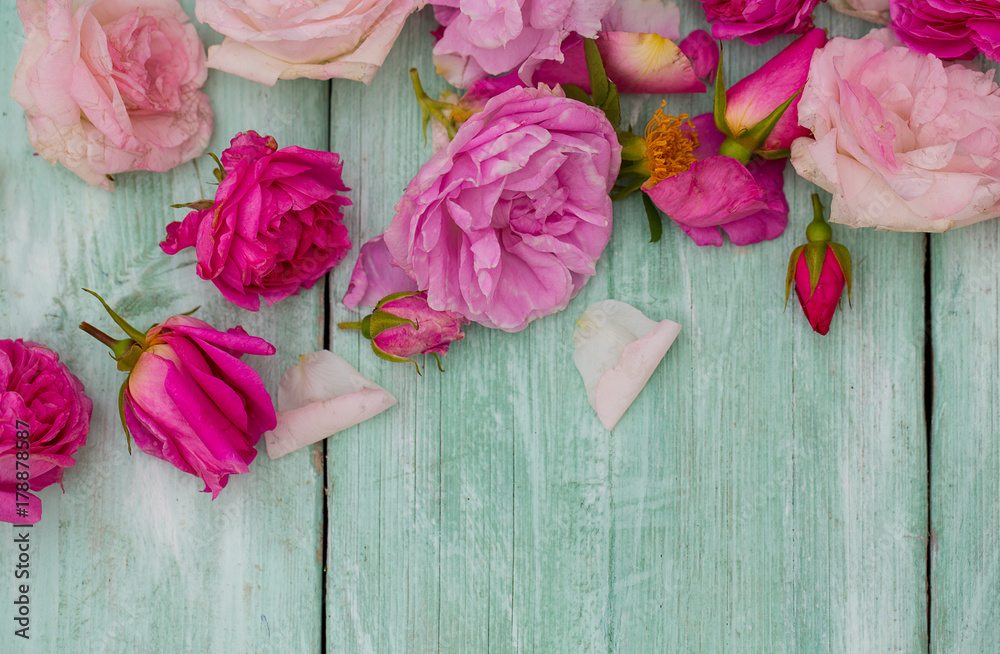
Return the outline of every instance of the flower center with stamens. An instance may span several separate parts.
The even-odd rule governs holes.
[[[693,151],[698,145],[698,137],[687,114],[676,116],[664,114],[663,108],[666,104],[665,100],[646,127],[645,135],[646,157],[646,165],[650,173],[650,178],[645,186],[654,186],[664,179],[688,170],[695,161]]]

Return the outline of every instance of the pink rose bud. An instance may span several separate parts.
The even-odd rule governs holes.
[[[843,245],[832,242],[832,230],[823,217],[823,209],[817,194],[813,194],[814,219],[806,229],[808,243],[797,247],[791,255],[786,280],[786,306],[793,278],[798,299],[814,331],[824,335],[828,333],[831,321],[840,301],[846,283],[849,299],[851,291],[851,261],[849,252]]]
[[[275,139],[249,131],[237,135],[223,152],[216,176],[219,181],[214,200],[181,205],[195,209],[181,221],[167,225],[167,238],[159,245],[166,254],[174,254],[187,247],[195,247],[198,261],[197,272],[201,278],[212,281],[226,299],[246,309],[258,311],[261,297],[269,305],[310,288],[345,257],[351,246],[341,208],[352,203],[342,193],[348,191],[341,178],[342,164],[337,154],[294,147],[278,148]]]
[[[446,355],[451,342],[463,339],[465,335],[461,330],[462,325],[468,324],[468,320],[454,312],[434,310],[428,305],[426,292],[405,292],[388,295],[378,303],[372,313],[359,322],[344,322],[337,326],[343,329],[359,329],[365,337],[370,339],[372,348],[376,355],[388,361],[414,363],[419,375],[421,369],[411,357],[421,354],[430,354],[434,356],[441,371],[439,355]]]
[[[111,348],[120,370],[130,372],[119,391],[119,414],[131,449],[131,438],[146,453],[169,462],[179,469],[201,478],[214,499],[227,484],[229,475],[246,473],[257,453],[255,446],[264,432],[276,426],[276,416],[272,401],[259,376],[251,367],[239,360],[240,354],[273,355],[276,348],[263,339],[249,336],[240,326],[221,333],[202,321],[186,315],[172,316],[143,333],[131,326],[97,296],[115,321],[128,335],[127,339],[116,340],[86,323],[81,323],[80,328]]]
[[[54,483],[62,484],[64,469],[75,464],[73,455],[87,442],[93,403],[84,393],[84,386],[59,359],[58,354],[44,346],[29,341],[0,339],[0,520],[17,524],[35,524],[41,519],[41,501],[34,493]]]

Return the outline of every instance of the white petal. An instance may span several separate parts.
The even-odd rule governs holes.
[[[396,404],[396,399],[381,387],[363,376],[344,359],[325,349],[301,356],[299,362],[284,374],[279,384],[277,423],[276,428],[263,434],[270,458],[274,459],[307,446],[366,420]]]
[[[588,398],[606,429],[611,430],[641,391],[681,330],[681,325],[669,320],[655,322],[630,305],[616,300],[607,300],[590,305],[580,318],[574,336],[575,350],[574,361],[583,378]]]

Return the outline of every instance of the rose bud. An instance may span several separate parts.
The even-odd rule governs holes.
[[[81,323],[80,328],[112,349],[120,370],[129,372],[119,391],[119,413],[131,451],[131,439],[143,451],[202,479],[214,499],[227,484],[229,475],[246,473],[257,453],[255,446],[264,432],[276,426],[276,416],[272,401],[259,376],[251,367],[239,360],[240,354],[273,355],[276,348],[263,339],[249,336],[240,326],[221,333],[202,321],[185,314],[170,317],[142,334],[118,315],[95,293],[88,291],[98,297],[112,318],[128,335],[127,339],[116,340],[87,323]]]
[[[786,280],[786,307],[793,278],[799,301],[813,329],[822,335],[827,334],[833,316],[838,306],[846,283],[849,301],[852,281],[850,255],[845,246],[831,241],[833,232],[823,216],[823,208],[817,194],[812,194],[814,218],[807,228],[807,244],[798,246],[791,255]]]
[[[451,342],[463,339],[465,335],[461,330],[462,325],[468,324],[468,320],[454,312],[433,310],[428,304],[426,292],[404,292],[389,295],[380,300],[371,314],[359,322],[346,322],[337,324],[340,329],[359,329],[366,338],[370,339],[373,351],[379,357],[392,362],[412,362],[420,375],[420,368],[411,357],[420,354],[431,354],[436,358],[438,367],[442,372],[439,355],[446,355]]]
[[[84,393],[84,386],[59,359],[58,354],[44,346],[29,341],[0,339],[0,520],[17,524],[35,524],[41,519],[41,500],[32,493],[55,483],[62,485],[64,469],[75,464],[73,455],[87,442],[93,403]]]

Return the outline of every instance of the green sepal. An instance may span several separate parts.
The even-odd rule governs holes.
[[[441,364],[440,356],[436,352],[432,352],[431,355],[435,358],[437,365],[438,368],[441,373],[445,372]]]
[[[186,312],[177,315],[190,316],[200,309],[200,304],[192,309]],[[154,327],[157,325],[155,324],[152,326]]]
[[[453,139],[458,131],[453,119],[445,117],[442,110],[453,108],[453,106],[443,102],[431,99],[424,90],[416,68],[410,68],[410,74],[414,92],[422,113],[422,127],[425,144],[427,139],[427,127],[432,117],[447,130],[449,139]]]
[[[212,208],[215,203],[211,200],[201,200],[189,203],[171,204],[170,208],[189,208],[198,211]]]
[[[406,292],[404,291],[390,294],[384,297],[376,303],[375,309],[379,309],[388,302],[418,294],[418,292],[414,291]]]
[[[790,149],[776,149],[774,150],[757,150],[755,153],[762,158],[768,160],[774,160],[786,158],[790,157]]]
[[[374,353],[380,358],[387,361],[398,363],[413,363],[416,369],[418,375],[422,375],[419,365],[412,359],[408,359],[389,354],[382,351],[378,348],[374,341],[371,341],[371,346]]]
[[[591,98],[583,89],[578,86],[569,84],[563,84],[562,88],[567,98],[579,101],[590,106],[594,106],[593,100]]]
[[[785,308],[787,308],[788,298],[789,300],[791,286],[794,279],[797,263],[800,256],[806,245],[800,245],[794,249],[790,257],[786,279],[786,289]]]
[[[849,302],[849,306],[851,306],[852,270],[852,266],[850,254],[846,247],[839,243],[831,242],[830,246],[838,262],[845,277]]]
[[[366,318],[368,325],[369,338],[373,338],[384,331],[397,327],[405,325],[411,325],[415,330],[419,328],[418,324],[413,320],[400,317],[385,311],[376,309],[370,316]],[[362,331],[364,332],[364,325],[365,321],[362,321],[363,325]]]
[[[226,176],[224,170],[223,166],[217,155],[214,153],[209,152],[209,156],[214,160],[217,166],[213,171],[213,174],[218,182],[221,183]]]
[[[662,235],[662,218],[659,210],[648,194],[642,192],[642,197],[651,235],[650,242],[658,242]]]
[[[621,157],[623,161],[640,161],[646,159],[646,144],[645,139],[629,131],[616,130],[616,135],[619,143],[622,147]]]
[[[737,140],[729,137],[726,137],[720,146],[719,153],[722,156],[726,156],[735,159],[746,166],[749,163],[752,152],[744,146]]]
[[[131,436],[125,417],[125,409],[124,405],[126,388],[128,383],[128,376],[121,386],[119,392],[118,400],[119,414],[122,426],[126,436],[129,455],[131,455]]]
[[[805,256],[806,262],[810,275],[810,297],[815,290],[821,274],[826,252],[827,242],[819,241],[805,244]]]
[[[124,372],[130,372],[134,367],[143,351],[143,349],[136,343],[130,340],[131,346],[126,353],[119,357],[116,357],[118,370]]]
[[[717,129],[726,136],[733,137],[731,130],[725,118],[727,104],[726,91],[723,72],[723,53],[721,47],[717,70],[715,84],[715,94],[713,110],[714,121]]]
[[[84,291],[92,295],[98,299],[115,322],[124,332],[142,348],[146,348],[145,334],[137,330],[117,314],[106,302],[100,295],[95,292],[85,288]]]
[[[769,115],[752,127],[741,132],[734,137],[745,147],[752,152],[760,149],[770,135],[777,123],[791,104],[801,93],[801,88],[796,93],[770,113]]]
[[[607,76],[600,53],[594,40],[589,38],[584,38],[584,49],[586,62],[594,105],[599,106],[603,106],[608,99],[610,91],[610,83]]]

